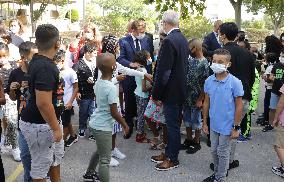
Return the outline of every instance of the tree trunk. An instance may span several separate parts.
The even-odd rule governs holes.
[[[241,19],[242,21],[241,16],[241,12],[242,0],[236,0],[238,1],[233,0],[230,0],[231,3],[235,11],[235,21],[240,31],[241,29]]]
[[[33,17],[33,0],[30,0],[30,17],[31,21],[32,33],[31,37],[33,37],[35,30],[35,23],[33,19],[34,15]]]
[[[274,34],[276,36],[278,36],[279,32],[280,22],[276,20],[274,22],[273,20]]]

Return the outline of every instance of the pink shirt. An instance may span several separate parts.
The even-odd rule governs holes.
[[[284,128],[284,109],[283,109],[280,114],[279,117],[279,121],[282,127],[283,126]],[[279,91],[283,94],[284,94],[284,84],[280,89]]]

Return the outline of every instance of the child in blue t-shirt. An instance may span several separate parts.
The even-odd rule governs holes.
[[[149,92],[151,91],[152,87],[150,83],[146,81],[146,79],[139,77],[135,76],[135,81],[137,86],[134,92],[136,97],[137,111],[138,118],[137,119],[137,129],[136,142],[141,143],[148,143],[149,141],[146,137],[146,133],[144,132],[144,128],[145,120],[144,115],[149,99]],[[150,54],[146,51],[143,50],[138,52],[134,55],[134,60],[133,62],[138,64],[140,68],[137,68],[137,71],[140,71],[144,73],[147,73],[146,66],[147,66],[147,62],[150,58]]]
[[[113,126],[115,121],[119,122],[122,126],[124,130],[125,135],[129,133],[129,128],[125,121],[120,114],[117,109],[118,99],[118,94],[117,87],[113,84],[112,79],[113,72],[116,68],[116,63],[114,55],[109,53],[104,53],[97,57],[97,65],[102,74],[101,78],[97,80],[95,87],[95,91],[97,107],[95,111],[91,117],[89,124],[92,132],[96,140],[97,150],[92,156],[87,171],[83,176],[84,180],[97,180],[96,172],[96,168],[99,162],[99,170],[98,170],[100,181],[109,182],[109,166],[111,157],[112,143],[112,134]]]
[[[207,134],[209,133],[207,123],[208,115],[208,111],[210,118],[210,129],[211,151],[213,159],[214,165],[214,174],[203,181],[225,181],[225,179],[229,165],[231,145],[230,143],[232,139],[238,139],[243,106],[242,103],[242,97],[244,94],[243,87],[241,81],[229,73],[227,69],[231,64],[231,57],[230,52],[224,49],[217,49],[214,53],[211,68],[215,74],[211,75],[205,82],[204,90],[205,94],[205,98],[203,108],[203,131]]]

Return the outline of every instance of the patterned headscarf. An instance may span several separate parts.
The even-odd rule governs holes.
[[[114,54],[116,53],[116,49],[118,46],[118,38],[117,40],[116,36],[112,35],[106,35],[108,36],[104,36],[102,40],[102,53],[108,52]]]

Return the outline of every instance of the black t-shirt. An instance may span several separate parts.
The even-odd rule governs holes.
[[[7,91],[8,94],[10,90],[10,86],[12,82],[18,82],[20,85],[20,87],[16,90],[15,91],[17,103],[18,112],[20,117],[21,115],[22,110],[26,108],[27,99],[29,98],[28,84],[29,78],[27,73],[23,72],[21,68],[17,68],[12,71],[9,77]]]
[[[36,97],[35,90],[44,91],[52,91],[52,102],[54,106],[57,118],[59,119],[63,106],[64,108],[63,97],[63,83],[59,76],[59,71],[55,63],[50,59],[44,56],[40,55],[34,55],[33,58],[29,64],[28,74],[29,76],[29,85],[30,97],[28,101],[26,109],[23,110],[22,115],[22,120],[27,122],[39,124],[45,124],[46,122],[41,115],[36,104]]]
[[[279,91],[282,86],[284,82],[283,83],[284,75],[284,65],[281,63],[276,63],[273,67],[271,72],[275,77],[272,88],[272,93],[273,93],[279,96],[281,95],[280,91]]]

